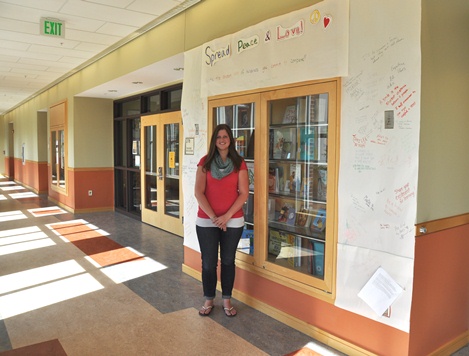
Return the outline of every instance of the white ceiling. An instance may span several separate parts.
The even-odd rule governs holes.
[[[46,88],[80,69],[103,55],[174,15],[201,0],[0,0],[0,114],[7,112],[23,101],[39,93]],[[182,79],[183,71],[174,69],[183,67],[182,54],[122,77],[81,94],[80,96],[111,98],[121,97],[167,83]],[[64,22],[65,30],[64,38],[40,35],[40,18],[58,19]]]

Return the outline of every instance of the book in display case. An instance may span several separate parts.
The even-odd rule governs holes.
[[[268,193],[268,261],[280,266],[323,279],[324,275],[325,231],[327,218],[327,172],[328,94],[317,94],[306,96],[273,100],[269,102],[269,150]]]

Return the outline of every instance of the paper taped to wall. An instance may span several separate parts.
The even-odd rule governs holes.
[[[403,291],[403,288],[395,282],[395,280],[380,266],[370,279],[360,291],[357,295],[370,306],[377,315],[382,316]]]

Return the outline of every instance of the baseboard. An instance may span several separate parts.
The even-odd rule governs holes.
[[[112,207],[91,208],[79,209],[74,209],[74,213],[76,214],[83,213],[91,213],[106,212],[110,212],[115,211],[114,206],[110,206]]]
[[[259,311],[301,332],[326,345],[348,355],[361,356],[374,356],[376,355],[355,345],[309,324],[277,309],[242,292],[235,290],[233,292],[233,297]],[[188,275],[200,281],[201,281],[201,273],[198,271],[184,264],[182,266],[182,271]],[[220,284],[218,281],[217,288],[220,291]]]
[[[106,212],[115,211],[115,210],[114,206],[108,207],[95,208],[75,209],[68,206],[56,200],[49,196],[48,195],[48,200],[56,204],[60,207],[66,210],[71,213],[75,214],[84,213],[91,213]]]
[[[454,353],[465,346],[469,344],[469,330],[459,336],[444,345],[435,351],[430,354],[429,356],[445,356],[450,355]]]
[[[16,184],[20,185],[27,189],[31,191],[35,194],[39,194],[40,192],[36,189],[35,188],[28,185],[22,182],[16,181],[18,180],[13,180]]]

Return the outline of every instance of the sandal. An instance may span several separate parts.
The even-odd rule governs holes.
[[[209,305],[211,306],[202,306],[200,310],[199,311],[199,315],[202,316],[209,316],[211,313],[214,307],[214,305]]]
[[[235,317],[237,315],[237,311],[234,308],[234,307],[229,308],[225,307],[224,306],[224,311],[226,316],[229,317]]]

